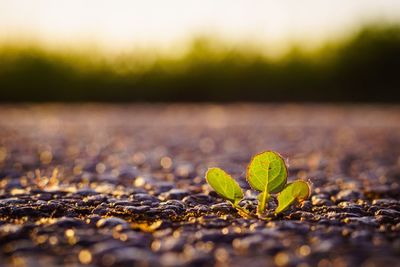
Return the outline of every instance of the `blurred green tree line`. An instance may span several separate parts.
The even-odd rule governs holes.
[[[0,102],[73,101],[100,101],[109,102],[144,101],[148,102],[157,101],[173,102],[178,101],[235,101],[278,102],[282,101],[337,102],[400,102],[400,27],[396,25],[368,25],[350,37],[334,43],[328,43],[323,47],[312,53],[307,53],[295,46],[286,54],[278,59],[271,59],[258,50],[244,47],[228,48],[207,38],[197,38],[183,55],[177,58],[171,58],[160,56],[146,63],[146,57],[139,54],[120,56],[117,60],[93,59],[97,55],[74,54],[64,50],[51,52],[40,46],[29,46],[15,47],[8,45],[0,46]]]

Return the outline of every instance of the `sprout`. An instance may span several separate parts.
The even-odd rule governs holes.
[[[266,210],[268,201],[272,195],[277,194],[278,206],[275,211],[276,214],[280,213],[296,202],[300,202],[308,198],[310,194],[310,186],[304,181],[297,181],[287,184],[287,178],[288,174],[286,165],[284,160],[277,152],[271,151],[267,151],[256,155],[252,158],[248,167],[246,177],[248,182],[252,188],[260,192],[257,198],[258,199],[257,214],[258,218],[265,219],[264,215]],[[222,197],[231,202],[234,208],[238,210],[240,214],[249,217],[253,217],[249,211],[239,206],[239,202],[243,199],[243,192],[238,183],[228,174],[220,168],[210,168],[206,174],[206,180],[211,187]]]

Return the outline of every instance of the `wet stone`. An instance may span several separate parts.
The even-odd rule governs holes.
[[[192,212],[199,213],[199,214],[206,213],[210,211],[210,208],[208,206],[204,205],[197,205],[193,208],[188,209],[188,212]]]
[[[53,195],[49,193],[43,193],[36,195],[36,196],[38,200],[41,200],[48,201],[52,199]]]
[[[102,215],[106,215],[109,211],[108,207],[107,205],[101,206],[103,205],[99,205],[99,206],[92,210],[92,214]]]
[[[176,218],[178,216],[178,212],[174,209],[176,208],[165,208],[161,210],[163,211],[161,213],[160,211],[152,213],[155,215],[159,214],[160,218],[168,219],[171,218]]]
[[[189,195],[189,192],[185,191],[187,190],[177,189],[172,189],[168,191],[163,193],[159,196],[160,199],[165,201],[166,200],[181,200],[185,197]]]
[[[170,182],[163,182],[161,181],[157,183],[155,187],[155,193],[158,195],[163,193],[167,193],[168,191],[173,190],[174,186],[174,184]]]
[[[227,203],[219,203],[211,206],[210,209],[212,212],[225,213],[231,213],[235,211],[231,204]]]
[[[23,204],[27,202],[26,200],[15,198],[7,198],[5,199],[0,199],[0,206],[6,206],[10,205]]]
[[[125,210],[130,213],[137,214],[142,214],[149,210],[151,208],[148,206],[125,206],[124,209]]]
[[[369,217],[365,216],[366,217],[347,217],[343,219],[343,222],[347,224],[360,225],[364,225],[369,226],[376,227],[378,224],[377,220],[373,217]]]
[[[356,213],[342,212],[337,214],[338,215],[337,218],[343,218],[356,217],[360,217],[361,215]]]
[[[379,209],[380,211],[380,207],[373,205],[374,206],[370,206],[367,211],[369,214],[374,215],[376,211],[377,212]]]
[[[330,206],[332,205],[332,201],[329,200],[329,196],[328,195],[320,194],[319,195],[315,195],[311,197],[311,199],[312,205],[317,206]]]
[[[195,206],[199,204],[208,205],[213,203],[213,199],[209,196],[204,194],[197,194],[195,195],[191,195],[184,198],[182,200],[184,203],[190,206]]]
[[[113,207],[121,207],[128,206],[132,205],[132,202],[130,201],[118,201],[111,203]]]
[[[372,204],[375,205],[379,206],[384,207],[391,205],[400,205],[400,201],[399,200],[391,199],[376,199],[372,201]]]
[[[397,223],[399,220],[399,218],[394,219],[393,217],[384,215],[378,215],[376,216],[375,217],[376,221],[380,224],[384,224],[388,223],[393,224]]]
[[[333,201],[334,201],[337,203],[344,201],[355,201],[358,199],[363,198],[363,194],[360,192],[352,190],[341,190],[336,196],[332,197]]]
[[[125,227],[128,227],[128,223],[124,220],[120,218],[115,217],[112,217],[108,218],[100,219],[96,224],[97,227],[100,228],[112,228],[118,225],[121,225]]]
[[[133,197],[134,200],[143,202],[145,201],[149,201],[151,203],[155,203],[159,202],[159,199],[156,197],[146,194],[142,193],[141,193],[137,193],[139,194],[135,194]]]
[[[160,208],[165,209],[170,209],[174,211],[179,214],[183,213],[185,210],[186,205],[182,202],[177,200],[169,200],[165,202],[163,202],[160,204]]]
[[[54,222],[55,225],[62,228],[80,227],[83,226],[85,223],[83,221],[78,219],[72,218],[63,217],[56,220],[56,222]]]
[[[300,211],[295,211],[297,212],[290,213],[289,218],[289,219],[294,220],[305,220],[309,221],[314,219],[314,217],[313,213],[309,212]]]
[[[95,190],[87,188],[83,189],[80,189],[76,191],[76,194],[82,196],[91,196],[99,194],[95,191]]]
[[[376,217],[378,215],[383,215],[388,216],[394,218],[398,218],[399,220],[400,216],[400,212],[392,209],[380,209],[375,212]]]
[[[231,223],[228,221],[223,219],[216,216],[208,215],[207,216],[203,216],[198,219],[200,224],[205,227],[208,228],[222,228],[227,226]]]
[[[301,210],[308,212],[312,211],[312,207],[313,203],[312,205],[311,201],[307,200],[305,201],[303,201],[300,205]]]
[[[146,206],[157,207],[159,204],[159,200],[156,201],[152,200],[142,200],[144,201],[140,201],[138,205],[142,206]]]

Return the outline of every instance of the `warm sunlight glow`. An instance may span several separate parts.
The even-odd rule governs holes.
[[[195,1],[180,0],[158,1],[152,0],[146,1],[124,0],[112,1],[88,0],[84,1],[78,0],[0,0],[0,39],[12,39],[19,38],[32,39],[54,43],[71,44],[82,41],[112,48],[128,47],[133,45],[140,46],[165,46],[177,41],[184,40],[199,34],[215,35],[232,41],[245,40],[276,42],[284,42],[288,40],[319,40],[329,38],[334,33],[342,33],[368,20],[400,20],[400,2],[395,0],[360,0],[348,1],[344,0],[330,1],[309,0],[301,1],[292,0],[280,1],[213,0]]]

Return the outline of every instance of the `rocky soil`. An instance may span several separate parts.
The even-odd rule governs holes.
[[[4,105],[0,107],[0,266],[257,266],[338,266],[391,267],[400,266],[400,110],[398,106],[236,105],[97,105]],[[208,167],[219,166],[230,172],[246,190],[246,199],[240,203],[254,210],[257,200],[245,181],[245,168],[252,155],[263,150],[276,150],[287,159],[289,166],[289,181],[300,178],[312,182],[312,197],[269,221],[241,218],[231,206],[216,195],[205,183],[204,174]],[[268,205],[272,210],[276,204],[272,202]]]

